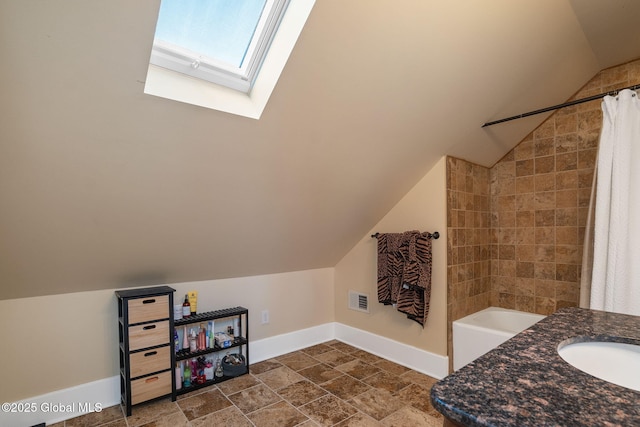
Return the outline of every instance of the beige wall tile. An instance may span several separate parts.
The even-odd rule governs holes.
[[[555,169],[555,159],[553,155],[550,156],[538,157],[535,158],[535,165],[534,169],[536,174],[540,174],[553,172]]]
[[[577,150],[578,142],[578,136],[574,133],[569,134],[561,135],[556,136],[555,141],[555,145],[556,153],[564,153],[573,152]],[[580,118],[579,123],[580,125]]]
[[[458,210],[448,215],[452,229],[448,244],[457,249],[448,251],[452,259],[449,263],[451,270],[448,274],[449,286],[464,284],[455,295],[460,300],[448,301],[451,315],[465,315],[478,308],[493,305],[549,315],[558,308],[578,305],[579,281],[584,233],[588,211],[602,117],[600,101],[596,100],[557,111],[490,169],[458,159],[447,159],[448,208]],[[574,99],[580,98],[640,83],[640,60],[600,72],[581,89]]]
[[[534,177],[534,185],[535,191],[551,191],[555,190],[556,182],[556,177],[554,173],[550,173],[546,174],[536,174]]]
[[[555,156],[556,168],[557,171],[561,171],[577,169],[578,162],[577,159],[577,152],[568,152],[570,153],[558,154]]]
[[[531,175],[534,173],[534,159],[528,159],[516,161],[515,169],[517,177]]]

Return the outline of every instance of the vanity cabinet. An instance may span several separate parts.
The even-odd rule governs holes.
[[[175,380],[173,368],[175,364],[175,354],[172,348],[174,324],[172,307],[174,289],[167,286],[116,291],[118,311],[119,346],[121,403],[125,409],[127,417],[131,415],[132,406],[153,399],[170,395],[175,401]]]

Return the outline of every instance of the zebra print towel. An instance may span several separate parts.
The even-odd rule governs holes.
[[[378,233],[378,277],[377,281],[378,301],[386,305],[396,304],[397,310],[407,315],[408,318],[413,320],[424,326],[428,314],[430,297],[432,259],[431,240],[427,233],[421,233],[415,230],[401,233]]]

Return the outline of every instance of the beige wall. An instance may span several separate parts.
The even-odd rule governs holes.
[[[445,158],[442,158],[400,202],[335,266],[335,321],[429,351],[441,355],[446,355],[446,205]],[[377,255],[377,242],[369,236],[376,232],[400,232],[414,229],[431,232],[438,231],[441,237],[437,240],[433,240],[433,261],[431,303],[429,315],[424,328],[390,306],[377,303],[376,271]],[[369,294],[369,314],[348,309],[348,290]]]
[[[0,364],[0,377],[3,385],[0,389],[0,401],[10,402],[118,375],[118,354],[117,307],[114,290],[95,291],[0,301],[0,341],[3,349]],[[174,297],[178,299],[190,290],[197,290],[199,294],[199,310],[209,310],[241,305],[249,309],[250,340],[256,340],[334,321],[333,300],[334,268],[321,269],[241,278],[174,284],[169,285],[177,290]],[[262,326],[260,312],[266,309],[270,311],[270,323]]]
[[[376,226],[373,231],[393,232],[414,229],[440,232],[442,238],[433,241],[433,283],[430,314],[424,329],[390,307],[375,302],[376,241],[368,235],[334,268],[249,277],[173,284],[168,285],[176,289],[175,298],[179,301],[189,289],[199,291],[199,310],[220,308],[241,305],[248,308],[251,340],[256,340],[336,321],[399,341],[441,355],[446,355],[446,260],[445,163],[443,158]],[[113,289],[7,300],[0,300],[0,339],[10,351],[4,351],[0,363],[0,378],[11,387],[0,388],[0,401],[15,401],[118,375],[117,330],[117,308],[115,296]],[[365,315],[346,309],[348,288],[371,294],[371,314]],[[262,310],[270,310],[270,323],[263,326],[260,321]]]
[[[117,375],[118,371],[118,355],[117,306],[113,290],[98,291],[16,299],[0,301],[0,340],[3,344],[0,366],[0,375],[3,385],[0,389],[0,400],[9,402]]]

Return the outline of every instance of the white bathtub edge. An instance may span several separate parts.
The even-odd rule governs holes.
[[[487,325],[483,325],[479,319],[486,318],[481,314],[493,312],[500,312],[509,313],[521,319],[526,318],[529,324],[525,330],[546,317],[546,316],[533,313],[525,312],[497,307],[490,307],[468,315],[452,323],[453,345],[453,369],[456,371],[471,362],[480,357],[519,333],[519,332],[510,331],[506,326],[502,329],[498,329]]]
[[[516,310],[511,309],[507,309],[499,307],[490,307],[468,315],[460,319],[454,321],[453,323],[463,324],[471,326],[475,326],[474,317],[480,314],[493,311],[499,311],[517,314],[538,319],[537,321],[539,321],[546,317],[546,316],[528,312],[524,312]]]

